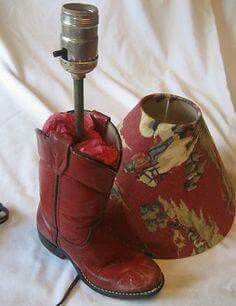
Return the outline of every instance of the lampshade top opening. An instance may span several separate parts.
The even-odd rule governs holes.
[[[142,101],[142,110],[148,115],[158,121],[163,123],[178,124],[194,124],[199,119],[201,115],[200,110],[197,105],[192,102],[191,101],[175,95],[165,94],[154,94],[145,97]]]

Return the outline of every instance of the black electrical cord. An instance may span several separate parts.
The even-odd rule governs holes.
[[[8,220],[9,216],[9,212],[7,208],[5,207],[0,203],[0,224],[1,224]]]

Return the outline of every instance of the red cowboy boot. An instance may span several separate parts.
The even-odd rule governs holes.
[[[91,288],[104,295],[121,298],[141,298],[154,295],[159,292],[164,283],[164,278],[159,267],[154,262],[143,254],[116,240],[103,222],[103,216],[116,173],[119,167],[121,156],[121,142],[117,130],[109,120],[109,118],[97,112],[92,112],[91,115],[97,127],[109,144],[115,144],[119,152],[118,162],[115,168],[93,159],[75,149],[70,141],[56,135],[47,136],[42,130],[36,129],[40,159],[39,169],[40,187],[40,203],[37,215],[37,225],[40,239],[44,246],[57,256],[64,259],[69,259],[73,264],[80,278]]]

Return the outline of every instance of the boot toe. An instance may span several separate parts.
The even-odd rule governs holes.
[[[134,293],[142,295],[144,293],[148,293],[154,291],[158,292],[161,288],[163,283],[163,276],[161,271],[158,265],[154,261],[147,257],[141,254],[137,254],[136,256],[126,260],[118,262],[114,262],[108,266],[103,269],[100,274],[100,279],[106,280],[108,284],[109,289],[118,293],[125,293],[130,294]]]
[[[151,291],[159,286],[162,281],[163,276],[159,267],[155,262],[148,258],[143,257],[142,263],[131,266],[120,278],[117,283],[117,290],[120,291],[136,292],[142,293]]]

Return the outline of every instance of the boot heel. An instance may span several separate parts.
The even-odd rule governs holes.
[[[39,238],[42,244],[52,253],[56,256],[62,259],[66,259],[66,257],[64,253],[61,249],[57,247],[49,241],[39,232],[38,231]]]

